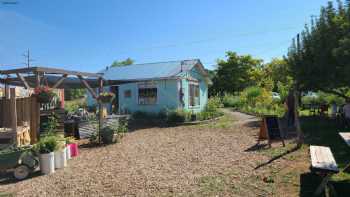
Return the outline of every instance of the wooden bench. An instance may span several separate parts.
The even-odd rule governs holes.
[[[311,171],[323,177],[323,179],[321,183],[316,190],[314,194],[314,196],[316,196],[320,195],[322,191],[327,187],[325,186],[331,186],[329,187],[333,188],[328,182],[331,177],[333,174],[337,174],[339,171],[337,164],[329,147],[319,146],[310,146],[311,166]]]

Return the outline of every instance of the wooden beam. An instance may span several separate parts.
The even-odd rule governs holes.
[[[10,110],[11,126],[12,132],[14,132],[14,140],[16,145],[18,145],[17,138],[17,119],[16,102],[16,90],[15,88],[11,88],[10,91]]]
[[[94,77],[98,78],[103,76],[101,74],[84,72],[74,71],[67,70],[54,68],[42,67],[31,67],[29,68],[23,68],[7,70],[2,70],[1,69],[0,74],[6,74],[25,73],[35,73],[40,72],[38,73],[55,74],[60,74],[75,75],[75,76],[79,75],[89,77]]]
[[[63,74],[61,78],[51,87],[54,89],[55,89],[60,85],[61,85],[62,82],[66,79],[68,75],[67,74]]]
[[[16,73],[17,77],[21,80],[25,87],[25,89],[30,89],[30,87],[25,79],[20,73]]]
[[[91,94],[93,97],[93,98],[97,100],[98,98],[98,97],[94,91],[87,82],[81,75],[77,75],[77,76],[83,84],[88,90]]]

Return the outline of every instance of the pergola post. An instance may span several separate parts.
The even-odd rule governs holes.
[[[14,134],[14,138],[13,138],[15,142],[13,142],[17,145],[18,145],[17,138],[17,118],[16,101],[16,90],[15,88],[11,88],[10,91],[10,108],[11,126],[12,131]]]
[[[97,96],[97,100],[99,108],[99,117],[98,134],[98,138],[100,144],[101,142],[101,130],[103,126],[103,106],[101,101]],[[103,82],[102,78],[100,78],[98,79],[99,83],[99,94],[103,92]]]

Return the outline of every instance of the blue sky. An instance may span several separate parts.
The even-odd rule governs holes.
[[[317,15],[321,5],[326,5],[327,0],[186,0],[149,0],[145,1],[127,0],[35,0],[0,0],[0,2],[7,1],[17,1],[17,4],[0,4],[0,65],[7,64],[19,64],[24,62],[23,53],[29,48],[34,60],[33,65],[40,66],[51,66],[75,70],[95,72],[109,65],[115,60],[120,60],[130,57],[139,63],[198,58],[210,69],[218,58],[224,58],[225,52],[229,50],[244,54],[249,54],[267,61],[274,57],[281,57],[286,53],[292,38],[303,29],[304,24],[309,21],[311,15]],[[24,65],[17,65],[12,67],[20,67]]]

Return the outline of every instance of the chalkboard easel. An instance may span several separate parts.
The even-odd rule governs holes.
[[[278,118],[277,116],[264,116],[261,123],[258,141],[258,145],[259,144],[261,140],[268,140],[269,147],[271,147],[272,140],[273,141],[282,141],[283,146],[285,146],[284,137],[283,133],[282,133]]]

